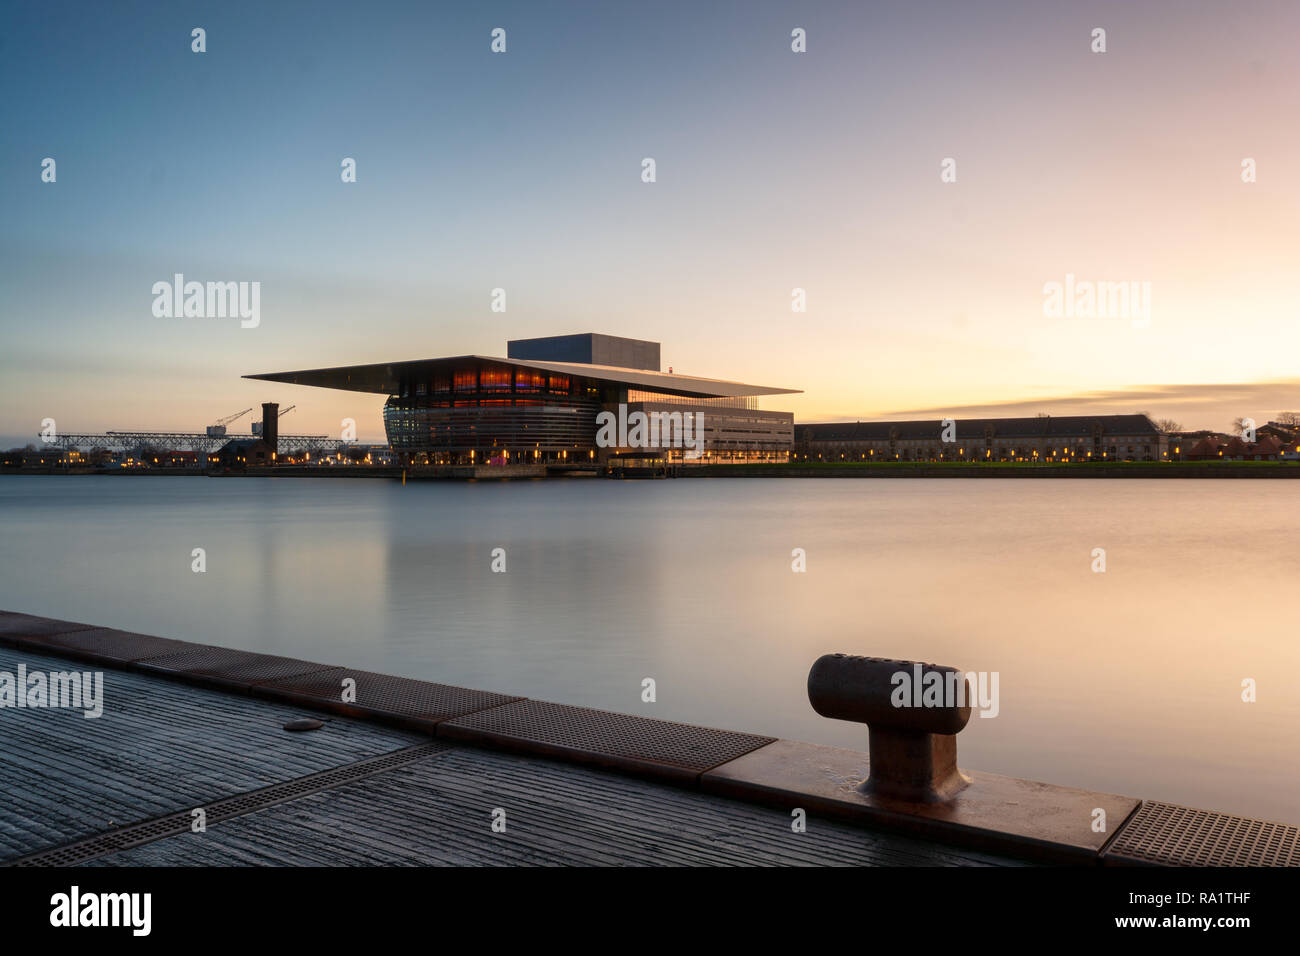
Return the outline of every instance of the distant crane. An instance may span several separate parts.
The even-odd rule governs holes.
[[[215,424],[207,426],[206,433],[207,437],[219,438],[225,436],[227,431],[226,426],[230,424],[244,415],[252,411],[251,407],[239,412],[217,420]]]
[[[252,434],[258,436],[262,435],[263,427],[261,422],[254,422],[251,427]],[[277,419],[284,416],[286,414],[296,408],[296,404],[286,407],[278,412]]]

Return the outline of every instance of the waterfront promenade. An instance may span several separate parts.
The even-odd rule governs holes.
[[[964,792],[944,805],[927,806],[860,797],[854,774],[868,765],[862,753],[543,702],[0,611],[0,674],[103,671],[102,716],[88,719],[81,709],[6,705],[0,712],[7,745],[0,757],[0,861],[10,865],[585,865],[1014,865],[1041,860],[1085,865],[1138,863],[1300,865],[1300,829],[1283,825],[978,773]],[[1112,826],[1098,834],[1086,824],[1092,807],[1107,807]],[[294,732],[284,725],[314,717],[320,728]],[[795,809],[806,812],[806,831],[791,827]],[[356,699],[338,693],[351,682]]]
[[[99,476],[370,478],[405,481],[434,480],[490,480],[603,477],[746,478],[968,479],[1300,479],[1300,463],[1289,461],[1219,461],[1016,463],[924,462],[825,462],[773,463],[700,463],[609,469],[600,463],[479,465],[392,465],[372,464],[311,465],[295,464],[255,465],[233,470],[174,467],[133,468],[50,465],[35,467],[0,468],[0,475]]]

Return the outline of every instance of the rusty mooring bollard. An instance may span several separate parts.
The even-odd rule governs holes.
[[[808,676],[808,697],[815,711],[825,717],[867,723],[869,731],[869,776],[858,788],[865,793],[915,802],[941,802],[951,798],[971,782],[957,768],[955,736],[970,719],[970,690],[964,673],[956,668],[915,662],[835,654],[827,654],[815,661]],[[943,692],[922,697],[922,689],[941,687]]]

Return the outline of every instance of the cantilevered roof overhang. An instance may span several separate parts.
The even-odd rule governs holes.
[[[611,383],[642,390],[698,398],[730,398],[799,393],[797,389],[779,388],[645,370],[586,364],[527,360],[474,355],[331,368],[244,375],[243,378],[390,395],[399,393],[402,383],[426,380],[441,372],[449,372],[468,363],[479,363],[549,372]]]

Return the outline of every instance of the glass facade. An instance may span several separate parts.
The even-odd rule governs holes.
[[[703,398],[682,396],[634,389],[628,389],[627,401],[631,403],[646,402],[650,403],[684,405],[705,407],[759,410],[759,398],[755,396]]]
[[[630,448],[597,448],[598,415],[625,403],[629,412],[698,416],[703,447],[698,457],[685,458],[681,446],[662,449],[665,462],[788,461],[793,429],[792,414],[759,410],[757,397],[692,398],[633,388],[607,380],[501,364],[490,359],[470,358],[409,366],[382,410],[390,448],[416,464],[475,464],[584,463],[629,454]]]
[[[596,417],[601,409],[601,388],[570,376],[482,363],[469,363],[456,369],[428,375],[428,379],[403,382],[399,391],[387,400],[383,415],[390,448],[433,463],[454,464],[584,460],[594,456]]]

